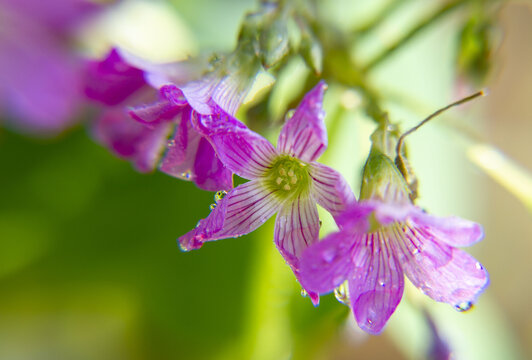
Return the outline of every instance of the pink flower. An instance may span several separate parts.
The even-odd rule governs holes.
[[[352,204],[336,218],[341,230],[328,236],[322,241],[310,247],[304,252],[301,262],[301,282],[306,288],[321,294],[342,286],[346,288],[349,304],[360,327],[371,335],[380,333],[400,302],[404,287],[404,274],[426,295],[437,301],[451,304],[459,310],[468,310],[489,283],[488,274],[481,264],[468,254],[456,247],[469,246],[483,238],[482,228],[478,224],[455,217],[439,218],[428,214],[411,203],[407,185],[391,160],[374,146],[366,164],[360,202]]]
[[[305,248],[318,241],[320,224],[316,204],[323,207],[334,215],[339,214],[354,198],[351,190],[341,175],[333,169],[315,162],[327,147],[327,135],[323,121],[322,98],[326,86],[322,81],[305,96],[293,115],[285,124],[280,134],[277,149],[265,139],[250,130],[237,120],[223,113],[195,117],[196,126],[213,145],[219,158],[226,167],[236,174],[250,181],[233,189],[221,200],[207,218],[200,220],[197,227],[179,238],[180,246],[186,250],[196,249],[202,246],[204,242],[243,235],[252,232],[277,212],[274,236],[275,244],[298,278],[299,276],[299,259]],[[320,300],[316,293],[308,292],[315,304]]]
[[[156,168],[170,175],[186,180],[192,181],[200,188],[211,191],[232,189],[232,173],[220,162],[208,140],[194,128],[191,120],[194,115],[208,115],[228,112],[234,115],[246,95],[253,78],[247,79],[240,82],[238,77],[229,75],[219,76],[215,73],[211,73],[197,80],[191,80],[200,75],[196,66],[188,61],[170,64],[153,64],[130,55],[114,50],[102,61],[88,62],[85,92],[88,97],[109,107],[96,122],[94,128],[96,138],[119,156],[132,161],[136,169],[142,172],[149,172]]]

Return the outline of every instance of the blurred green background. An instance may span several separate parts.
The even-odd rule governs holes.
[[[93,141],[86,125],[81,125],[53,139],[34,139],[0,128],[0,359],[426,359],[430,338],[420,308],[427,309],[458,359],[523,359],[532,357],[532,291],[530,254],[532,250],[532,220],[523,197],[515,197],[467,157],[479,138],[469,138],[455,129],[466,121],[484,140],[502,150],[525,168],[532,169],[532,69],[532,5],[526,1],[506,2],[497,15],[502,39],[492,55],[494,69],[487,82],[491,95],[439,119],[411,138],[410,153],[421,184],[420,205],[437,215],[456,214],[484,224],[487,238],[470,250],[489,270],[492,283],[473,311],[460,315],[447,305],[431,303],[411,288],[382,336],[375,337],[364,334],[354,326],[348,310],[328,294],[317,309],[301,295],[295,279],[274,248],[272,221],[248,236],[209,243],[200,250],[183,254],[178,248],[175,240],[208,214],[214,194],[201,191],[193,185],[159,173],[141,175]],[[154,12],[123,7],[88,30],[83,42],[87,53],[101,55],[112,42],[156,59],[169,60],[207,50],[229,51],[234,45],[239,24],[245,12],[257,8],[255,1],[177,1],[150,3]],[[371,78],[387,98],[391,117],[408,127],[460,95],[453,71],[459,16],[452,16],[424,32],[375,71]],[[340,170],[358,192],[359,173],[369,146],[368,137],[373,125],[357,110],[338,113],[338,99],[343,94],[332,86],[327,99],[328,125],[337,127],[330,134],[330,149],[323,161]],[[425,10],[426,2],[412,0],[368,39],[364,48],[371,53]],[[334,1],[321,5],[325,15],[348,27],[364,18],[368,2]],[[148,25],[157,13],[166,16],[173,33],[164,32],[165,21],[151,29]],[[514,193],[519,193],[509,174],[495,169]],[[87,125],[94,114],[89,111],[81,116]],[[128,36],[135,27],[142,35]]]

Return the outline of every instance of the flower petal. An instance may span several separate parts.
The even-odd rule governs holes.
[[[194,164],[193,173],[195,177],[194,181],[199,188],[209,191],[223,190],[228,191],[233,188],[233,175],[231,171],[223,165],[216,155],[212,146],[205,138],[201,138],[197,151]]]
[[[195,249],[201,247],[204,242],[226,238],[241,236],[251,232],[257,228],[269,219],[280,208],[281,204],[274,191],[270,190],[260,181],[254,180],[241,185],[229,192],[217,205],[211,212],[208,217],[200,221],[195,229],[180,237],[179,240],[181,247],[186,250]]]
[[[280,252],[293,271],[296,277],[300,283],[299,260],[302,254],[305,249],[319,240],[319,232],[320,224],[316,205],[314,201],[311,197],[301,194],[293,201],[286,201],[277,215],[274,233],[274,239],[277,247]],[[310,289],[306,289],[303,284],[304,289],[308,292],[313,304],[317,305],[319,301],[319,297]]]
[[[153,170],[159,160],[171,128],[171,123],[163,123],[151,129],[139,123],[132,119],[120,110],[109,110],[99,119],[95,123],[93,131],[97,139],[112,150],[116,154],[121,157],[132,161],[136,169],[141,172],[148,172]]]
[[[190,119],[191,113],[191,108],[187,107],[176,120],[178,121],[178,125],[172,138],[167,142],[166,151],[159,167],[160,170],[172,176],[185,180],[193,181],[200,188],[209,191],[225,190],[228,191],[232,188],[232,174],[220,161],[217,157],[210,143],[193,129]]]
[[[293,115],[284,125],[279,136],[277,147],[281,153],[287,153],[294,157],[306,162],[311,162],[316,160],[326,149],[328,144],[326,128],[323,121],[325,114],[322,107],[324,89],[326,89],[326,84],[322,81],[305,96],[295,111]]]
[[[365,241],[360,241],[361,246],[356,249],[353,255],[353,272],[348,282],[348,289],[351,306],[357,322],[361,329],[375,335],[380,333],[395,310],[402,297],[404,286],[404,277],[399,263],[393,254],[387,242],[389,241],[385,233],[377,232],[365,235]]]
[[[113,49],[104,60],[92,61],[87,63],[85,77],[85,95],[89,98],[110,106],[117,105],[123,101],[146,84],[144,80],[144,71],[132,66],[125,62],[117,50]]]
[[[405,273],[415,286],[419,288],[427,295],[437,301],[444,302],[457,306],[463,303],[473,304],[479,295],[487,286],[489,282],[488,273],[478,261],[462,250],[449,246],[422,228],[417,228],[405,225],[402,229],[405,239],[396,243],[397,247],[396,251],[400,252],[401,262]]]
[[[197,58],[175,62],[167,63],[156,63],[137,56],[122,48],[117,50],[121,58],[130,65],[143,71],[146,82],[156,89],[160,88],[164,85],[173,84],[181,86],[200,77],[203,70],[207,65],[207,61],[201,61]]]
[[[246,126],[236,119],[220,110],[217,114],[209,116],[198,115],[193,121],[197,130],[209,139],[222,163],[230,170],[240,176],[247,179],[253,179],[263,175],[277,155],[275,148],[263,137],[247,128]]]
[[[160,99],[152,104],[139,106],[129,111],[130,116],[139,122],[149,127],[152,127],[163,122],[167,122],[173,120],[175,117],[184,112],[181,117],[190,119],[190,112],[191,110],[181,92],[175,85],[168,85],[162,87],[159,92]]]
[[[328,211],[334,216],[338,215],[347,208],[348,204],[355,202],[355,197],[350,187],[342,175],[335,170],[327,166],[315,162],[310,164],[309,169],[309,173],[313,181],[311,183],[311,194],[317,202],[317,203]]]
[[[350,236],[344,232],[336,232],[329,235],[324,239],[312,245],[304,250],[300,261],[300,281],[305,288],[318,293],[326,293],[331,291],[345,281],[353,268],[352,259],[350,255],[354,246],[354,236]]]
[[[457,217],[438,217],[427,214],[419,210],[418,212],[411,215],[412,220],[416,223],[418,227],[424,227],[425,231],[430,232],[434,238],[444,242],[449,245],[458,247],[469,246],[483,239],[484,233],[481,225],[471,221]]]

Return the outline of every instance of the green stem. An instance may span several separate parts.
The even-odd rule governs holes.
[[[362,72],[367,73],[405,45],[417,35],[446,15],[464,5],[472,0],[455,0],[445,4],[432,13],[394,43],[380,53],[371,60],[363,67]]]
[[[394,12],[401,6],[405,4],[405,1],[399,0],[389,0],[387,4],[384,5],[372,19],[368,21],[363,25],[353,30],[354,35],[364,35],[369,32],[376,28],[383,22]]]

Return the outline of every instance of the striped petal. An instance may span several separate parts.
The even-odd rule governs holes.
[[[418,227],[423,228],[426,232],[430,233],[432,237],[444,242],[449,245],[458,247],[469,246],[483,239],[484,233],[481,225],[474,222],[456,217],[438,217],[427,214],[421,211],[418,211],[411,215],[411,219]]]
[[[300,267],[299,260],[304,250],[318,241],[320,224],[316,205],[313,199],[308,196],[300,195],[293,201],[287,201],[283,206],[277,216],[274,233],[274,239],[277,247],[280,252],[293,271],[297,279],[301,284],[300,273]],[[308,293],[315,306],[319,303],[319,298],[318,294],[309,289],[302,285]]]
[[[401,300],[404,288],[404,277],[399,263],[393,254],[389,246],[387,236],[379,231],[375,233],[367,234],[353,254],[353,272],[348,282],[348,289],[351,307],[359,327],[370,334],[378,334],[382,331],[388,320],[395,310]]]
[[[309,169],[309,174],[312,178],[311,187],[311,194],[319,205],[321,206],[331,213],[335,217],[347,208],[348,205],[355,202],[355,197],[350,187],[342,175],[335,170],[327,166],[315,162],[310,164]]]
[[[419,288],[427,295],[437,301],[449,303],[454,306],[462,306],[462,304],[471,304],[475,302],[478,296],[489,284],[489,277],[487,272],[481,264],[471,256],[462,250],[449,246],[422,229],[409,226],[404,226],[402,230],[404,235],[404,241],[398,241],[396,251],[400,253],[402,266],[405,273],[415,286]]]
[[[326,238],[312,245],[303,252],[300,263],[300,281],[304,287],[320,294],[329,292],[343,283],[348,277],[353,267],[352,260],[350,255],[355,244],[352,238],[345,235],[344,233],[337,232],[327,236]]]
[[[326,86],[325,82],[321,82],[307,94],[296,109],[294,114],[284,125],[280,133],[277,146],[280,152],[288,154],[305,162],[311,162],[316,160],[326,149],[328,144],[326,128],[323,121],[325,114],[322,107],[323,95]]]
[[[186,250],[199,248],[204,242],[226,238],[236,237],[250,233],[269,219],[273,214],[279,210],[281,204],[274,191],[268,189],[262,182],[255,180],[241,185],[229,192],[217,205],[211,212],[209,216],[199,222],[197,227],[188,233],[179,238],[180,245]]]
[[[265,139],[258,134],[252,131],[239,121],[226,113],[221,111],[216,114],[209,116],[198,115],[194,121],[196,127],[203,135],[209,139],[222,163],[230,170],[240,176],[247,179],[254,179],[261,176],[269,167],[277,155],[275,148]]]
[[[166,152],[159,166],[160,170],[172,176],[185,180],[193,181],[200,188],[208,191],[227,190],[232,189],[232,174],[220,161],[217,157],[211,144],[193,129],[190,120],[191,110],[189,106],[188,108],[180,114],[179,124],[172,139],[169,140],[166,145]]]

